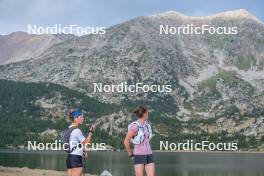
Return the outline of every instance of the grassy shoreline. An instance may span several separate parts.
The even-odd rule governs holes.
[[[66,171],[57,171],[53,170],[37,169],[32,169],[25,167],[20,168],[16,167],[6,167],[0,166],[0,175],[3,176],[15,176],[19,175],[20,176],[44,176],[42,175],[49,176],[65,176],[67,175]],[[95,176],[97,175],[85,174],[85,176]]]

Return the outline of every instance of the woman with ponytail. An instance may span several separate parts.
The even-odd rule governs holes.
[[[152,130],[150,125],[148,122],[148,112],[146,107],[140,106],[134,112],[137,118],[137,120],[131,123],[128,127],[128,132],[124,141],[124,144],[129,156],[133,162],[136,176],[143,176],[144,174],[144,169],[146,172],[147,176],[154,176],[155,174],[155,167],[154,160],[150,144],[150,141],[152,137]],[[134,148],[133,153],[130,147],[130,142],[134,144]]]

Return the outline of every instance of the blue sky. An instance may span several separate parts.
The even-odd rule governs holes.
[[[245,9],[264,22],[264,1],[258,0],[180,0],[104,0],[22,0],[0,0],[0,34],[7,34],[16,31],[26,31],[28,24],[34,25],[49,26],[56,24],[62,24],[63,27],[72,24],[83,26],[109,26],[117,24],[136,17],[154,14],[170,10],[174,10],[190,16],[203,16],[230,10]]]

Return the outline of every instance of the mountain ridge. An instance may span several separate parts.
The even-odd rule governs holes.
[[[0,65],[4,65],[6,64],[13,63],[34,58],[36,59],[38,57],[43,53],[50,47],[61,42],[66,41],[70,39],[73,39],[75,37],[72,35],[51,35],[53,34],[47,35],[43,35],[29,34],[25,32],[21,31],[17,31],[19,32],[13,32],[7,35],[1,35],[0,40]]]
[[[214,124],[209,127],[205,125],[200,125],[203,129],[217,133],[224,129],[233,134],[229,129],[234,129],[245,135],[254,135],[259,138],[264,132],[264,127],[260,125],[264,120],[264,91],[264,78],[262,74],[264,69],[264,26],[251,18],[231,19],[225,19],[217,18],[207,22],[216,26],[236,26],[240,29],[238,35],[159,35],[159,24],[180,25],[190,21],[187,19],[139,17],[111,27],[106,30],[106,34],[98,36],[88,35],[57,44],[45,51],[40,59],[33,59],[16,63],[0,66],[0,78],[28,82],[49,82],[61,85],[86,94],[99,100],[109,102],[114,104],[135,106],[143,103],[160,112],[160,114],[173,120],[177,119],[182,122],[186,122],[196,119],[214,120]],[[93,85],[96,81],[106,84],[116,84],[122,82],[133,84],[140,82],[147,84],[172,84],[173,92],[164,94],[160,93],[93,93]],[[204,20],[195,20],[197,25],[203,24]]]
[[[160,13],[154,14],[156,15],[151,15],[148,17],[177,17],[186,18],[190,20],[206,20],[216,18],[243,18],[252,19],[259,22],[260,23],[264,24],[261,20],[256,17],[246,10],[244,9],[239,9],[237,10],[233,10],[222,12],[221,12],[214,14],[203,16],[189,16],[179,12],[175,11],[172,10]]]

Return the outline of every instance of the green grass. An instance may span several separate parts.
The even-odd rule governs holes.
[[[203,90],[207,88],[211,91],[212,91],[216,90],[217,78],[218,77],[214,76],[200,83],[199,88],[201,90]]]
[[[218,78],[222,78],[224,80],[224,84],[229,85],[235,84],[240,82],[240,81],[236,76],[236,72],[234,71],[227,71],[229,72],[225,71],[221,71],[218,75]]]
[[[248,71],[251,67],[251,66],[256,64],[256,59],[252,56],[248,56],[246,57],[240,57],[237,62],[237,64],[236,64],[239,69],[241,70]]]

